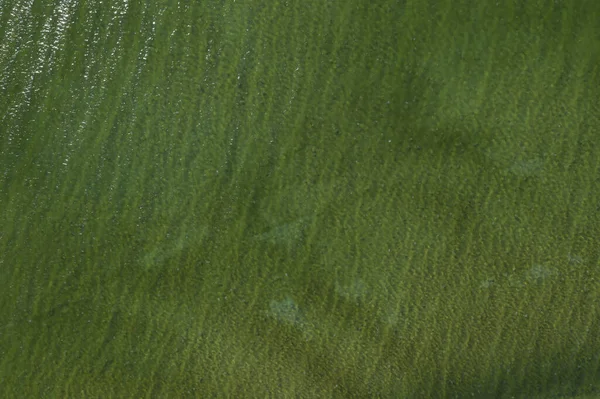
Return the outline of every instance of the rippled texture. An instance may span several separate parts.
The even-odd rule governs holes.
[[[409,1],[257,1],[149,2],[0,0],[0,397],[58,397],[270,397],[335,398],[591,397],[600,394],[599,287],[600,125],[600,3],[593,1]]]

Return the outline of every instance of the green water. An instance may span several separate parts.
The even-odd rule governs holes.
[[[591,398],[600,396],[600,5],[597,1],[492,0],[256,1],[153,2],[0,0],[0,398]]]

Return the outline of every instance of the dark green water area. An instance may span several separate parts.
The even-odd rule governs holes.
[[[600,398],[600,2],[596,0],[220,0],[196,1],[0,0],[0,398],[586,398]]]

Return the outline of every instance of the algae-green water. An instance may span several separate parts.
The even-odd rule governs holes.
[[[9,398],[592,398],[600,396],[600,7],[599,1],[499,0],[364,0],[80,1],[0,0],[0,397]]]

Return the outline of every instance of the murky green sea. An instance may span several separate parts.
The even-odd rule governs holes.
[[[198,1],[0,0],[0,398],[600,398],[600,2],[593,0],[216,0]]]

